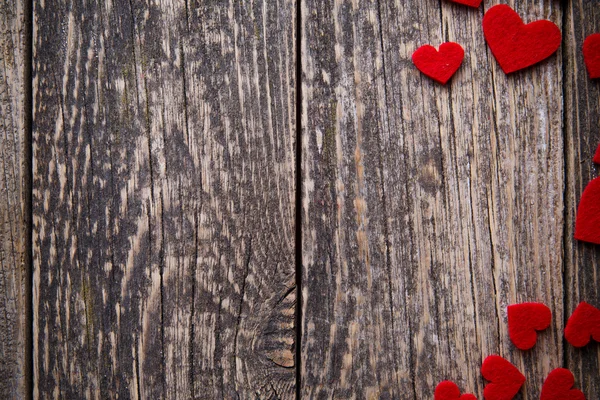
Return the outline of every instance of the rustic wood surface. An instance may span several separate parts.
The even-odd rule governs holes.
[[[0,3],[0,352],[1,356],[0,369],[0,399],[18,399],[25,398],[28,392],[28,377],[32,374],[29,369],[31,353],[29,336],[31,320],[29,313],[29,299],[31,295],[29,286],[29,213],[30,184],[27,170],[30,166],[28,135],[29,130],[26,112],[26,84],[27,72],[28,18],[26,14],[26,5],[21,0],[7,0]]]
[[[481,27],[482,13],[497,2],[488,2],[479,10],[443,1],[333,1],[312,0],[302,3],[303,185],[303,248],[302,393],[304,398],[432,398],[437,382],[451,378],[464,390],[482,397],[484,382],[479,372],[483,358],[496,353],[514,362],[529,379],[521,395],[525,399],[537,399],[548,371],[563,365],[563,289],[564,171],[562,50],[536,67],[506,77],[485,45]],[[537,346],[527,353],[516,350],[507,336],[506,305],[526,301],[542,301],[554,312],[553,328],[541,334]],[[464,64],[449,86],[443,87],[420,74],[410,63],[412,52],[425,43],[437,45],[448,40],[461,43],[467,52]],[[508,1],[527,22],[546,17],[562,27],[563,7],[556,1],[527,2]]]
[[[588,77],[581,50],[585,38],[591,34],[600,32],[600,3],[589,1],[569,1],[566,6],[565,22],[564,75],[565,129],[566,194],[565,267],[565,317],[567,318],[582,300],[600,308],[600,287],[599,283],[600,265],[600,246],[577,242],[573,238],[576,210],[582,193],[588,183],[599,175],[600,170],[593,164],[592,159],[600,142],[600,131],[597,126],[600,119],[600,80],[591,81]],[[566,367],[573,371],[577,382],[581,384],[588,399],[600,399],[600,346],[596,343],[581,349],[577,349],[570,346],[566,346],[565,361]]]
[[[125,1],[96,2],[66,1],[34,3],[34,185],[33,192],[34,308],[36,328],[34,334],[35,397],[46,398],[290,398],[294,396],[295,296],[295,3],[291,0],[238,2],[168,1]]]
[[[600,307],[600,248],[572,240],[576,208],[584,188],[600,172],[591,160],[599,142],[600,82],[588,79],[580,49],[586,36],[600,31],[600,4],[594,1],[490,0],[477,10],[444,0],[390,0],[108,1],[64,0],[34,3],[32,27],[27,4],[11,0],[0,6],[0,122],[0,294],[0,398],[25,398],[32,385],[34,398],[249,398],[430,399],[438,382],[447,378],[482,399],[485,383],[479,371],[484,357],[498,353],[515,363],[528,379],[519,399],[537,399],[548,371],[563,366],[571,369],[588,399],[600,398],[600,345],[575,350],[562,339],[565,321],[581,300]],[[554,21],[563,31],[563,44],[555,55],[533,68],[505,76],[486,45],[480,25],[484,12],[497,3],[509,3],[527,22],[543,18]],[[507,336],[506,306],[522,301],[542,301],[553,310],[553,323],[530,352],[517,351]],[[445,87],[421,75],[409,60],[416,47],[455,40],[466,48],[464,65]],[[296,284],[301,283],[302,303],[296,301]],[[27,310],[33,288],[33,315]],[[33,108],[26,91],[32,83]]]

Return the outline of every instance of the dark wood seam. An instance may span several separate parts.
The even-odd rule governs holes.
[[[303,134],[302,125],[302,68],[301,45],[302,32],[301,27],[302,17],[301,10],[302,0],[296,0],[295,15],[296,26],[295,55],[295,88],[296,86],[295,99],[296,135],[295,152],[296,156],[295,163],[295,269],[296,302],[295,311],[295,379],[296,399],[299,400],[303,397],[301,391],[302,373],[301,375],[302,355],[302,276],[303,272],[302,263],[302,153],[302,138]]]
[[[26,395],[29,399],[33,399],[34,382],[33,377],[33,331],[34,327],[33,304],[33,229],[32,223],[33,219],[33,172],[32,168],[33,164],[33,64],[33,0],[24,3],[24,11],[26,16],[25,31],[25,36],[24,97],[24,147],[23,190],[27,195],[24,207],[25,224],[26,228],[25,236],[27,245],[26,247],[24,264],[25,268],[25,311],[28,316],[26,319],[24,356],[26,361],[24,364],[25,388]]]

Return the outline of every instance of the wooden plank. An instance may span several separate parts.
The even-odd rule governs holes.
[[[565,280],[565,321],[582,300],[600,308],[599,274],[600,270],[600,247],[578,242],[573,239],[576,211],[582,193],[588,183],[598,175],[598,167],[591,162],[600,140],[598,121],[600,117],[600,82],[590,80],[583,59],[582,48],[585,38],[591,34],[600,32],[600,6],[597,2],[577,1],[568,1],[566,7],[564,34],[565,51],[564,57],[565,119],[566,197]],[[587,399],[600,398],[600,347],[594,344],[578,350],[567,344],[565,348],[566,365],[575,375],[576,382],[583,388]]]
[[[432,398],[436,383],[452,378],[461,388],[482,397],[484,382],[478,371],[485,356],[497,353],[514,362],[529,378],[522,398],[537,399],[546,373],[562,364],[563,350],[561,332],[554,328],[542,334],[535,349],[525,353],[515,350],[508,339],[505,307],[514,302],[543,301],[554,311],[554,327],[563,325],[563,203],[562,60],[560,53],[538,66],[506,77],[485,45],[481,28],[482,11],[447,2],[425,2],[418,0],[332,2],[308,0],[302,4],[303,184],[303,245],[302,395],[307,398]],[[466,48],[465,64],[447,87],[439,86],[417,72],[409,59],[418,46],[429,43],[437,45],[445,41],[457,41]],[[528,21],[547,17],[561,26],[562,14],[559,3],[548,1],[529,3],[508,1]],[[485,2],[485,10],[499,2]]]
[[[295,5],[292,0],[235,2],[167,1],[124,1],[94,2],[61,0],[52,4],[35,2],[34,61],[34,294],[34,362],[36,396],[66,398],[292,398],[295,390],[294,335],[295,63],[294,39]]]
[[[26,4],[19,0],[8,0],[0,4],[0,183],[0,352],[2,359],[0,366],[0,399],[19,399],[27,397],[30,374],[30,319],[29,300],[30,296],[29,279],[30,254],[29,249],[30,204],[29,159],[28,117],[26,113],[26,82],[28,71],[28,51],[29,21]]]

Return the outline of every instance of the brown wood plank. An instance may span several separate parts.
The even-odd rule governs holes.
[[[34,77],[34,346],[35,394],[41,397],[76,398],[292,398],[295,390],[294,335],[295,57],[294,45],[295,4],[292,0],[235,2],[167,1],[127,1],[95,2],[62,0],[54,3],[35,2]]]
[[[582,46],[586,37],[594,33],[600,33],[600,3],[591,1],[567,1],[564,34],[565,51],[564,56],[565,127],[566,196],[565,281],[565,321],[582,300],[600,308],[600,290],[599,286],[600,262],[600,246],[577,242],[573,239],[576,211],[582,193],[588,183],[598,175],[599,169],[591,162],[600,140],[598,125],[600,118],[600,81],[590,80],[583,59]],[[566,343],[566,365],[575,375],[576,380],[583,388],[587,399],[600,399],[600,346],[595,343],[578,350]]]
[[[30,164],[29,160],[28,121],[26,113],[26,83],[28,67],[28,49],[29,21],[26,4],[19,0],[7,0],[0,5],[0,217],[0,352],[1,356],[0,371],[0,399],[23,399],[28,395],[30,344],[28,338],[30,329],[29,312],[29,228],[29,211],[30,185],[28,172]]]
[[[302,394],[307,398],[432,398],[436,383],[448,378],[482,398],[484,382],[478,371],[485,356],[497,353],[514,362],[529,378],[522,399],[536,399],[548,371],[563,364],[563,348],[560,328],[563,320],[563,205],[562,53],[535,67],[506,77],[485,45],[481,28],[482,11],[447,2],[399,1],[332,2],[307,0],[302,5],[303,181],[303,247]],[[525,301],[544,301],[554,312],[554,327],[541,335],[536,348],[523,354],[509,342],[506,324],[506,305]],[[409,59],[418,46],[456,40],[466,48],[465,64],[447,87],[439,86],[417,72]],[[528,21],[546,17],[561,26],[562,12],[558,2],[509,2]],[[485,2],[486,10],[497,2]]]

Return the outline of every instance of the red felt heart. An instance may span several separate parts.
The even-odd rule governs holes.
[[[574,238],[581,241],[597,244],[600,244],[600,178],[596,178],[590,182],[584,191],[580,201],[577,213]]]
[[[569,370],[563,368],[559,368],[550,372],[544,383],[542,388],[540,400],[585,400],[585,395],[579,390],[575,389],[571,389],[574,385],[575,381],[573,375]]]
[[[414,52],[412,58],[414,64],[421,72],[442,84],[445,84],[451,78],[461,65],[464,58],[464,50],[459,44],[450,42],[440,45],[439,53],[433,46],[427,45],[421,47]]]
[[[465,5],[478,8],[483,0],[449,0],[456,3]]]
[[[511,400],[519,391],[526,379],[524,375],[513,365],[509,362],[501,357],[496,355],[490,355],[484,361],[481,370],[483,377],[490,382],[484,389],[484,398],[487,400]]]
[[[565,337],[568,342],[575,347],[585,347],[590,341],[592,337],[595,341],[600,342],[600,310],[585,302],[581,302],[570,317],[564,331]]]
[[[583,54],[589,75],[591,79],[600,78],[600,33],[589,35],[584,42],[583,47]]]
[[[600,164],[600,145],[599,145],[596,152],[594,157],[593,162],[597,164]]]
[[[516,347],[522,350],[529,350],[536,344],[537,338],[537,332],[545,329],[550,326],[552,316],[551,311],[546,305],[539,303],[523,303],[508,306],[508,324],[509,336]]]
[[[435,390],[434,397],[435,400],[477,400],[475,396],[471,394],[466,394],[460,395],[460,391],[457,385],[450,381],[444,381],[439,383]]]
[[[508,74],[535,64],[551,56],[559,48],[561,41],[561,33],[558,27],[552,22],[545,20],[536,21],[525,25],[519,15],[509,5],[497,5],[487,11],[483,19],[483,25],[484,35],[491,50],[504,72]]]

